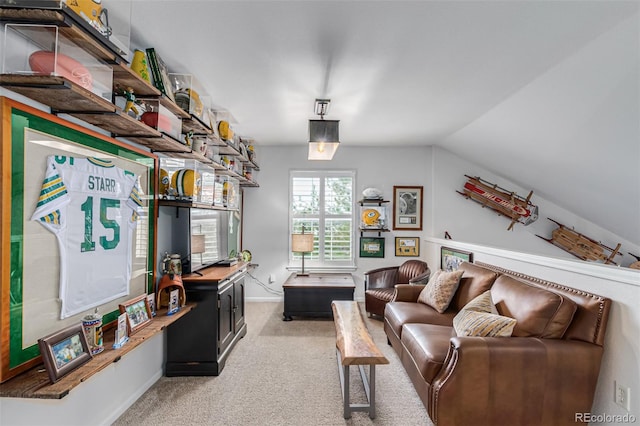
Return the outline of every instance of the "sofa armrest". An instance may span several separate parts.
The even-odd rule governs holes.
[[[392,288],[397,282],[398,271],[399,267],[395,266],[396,267],[388,267],[380,268],[368,271],[364,273],[364,278],[365,290],[369,289],[380,288]]]
[[[460,424],[502,424],[508,419],[529,424],[576,424],[576,413],[588,413],[592,405],[602,358],[603,347],[585,342],[557,339],[542,339],[527,337],[453,337],[450,342],[450,349],[441,370],[432,381],[429,409],[430,417],[438,426]]]
[[[417,302],[418,297],[422,290],[424,289],[425,285],[398,284],[395,287],[396,291],[394,297],[391,301],[408,302]]]
[[[430,269],[428,267],[427,270],[421,274],[412,278],[409,280],[409,284],[414,284],[414,285],[418,284],[422,284],[426,285],[428,283],[431,273]]]

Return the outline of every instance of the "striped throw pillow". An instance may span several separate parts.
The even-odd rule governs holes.
[[[501,337],[507,337],[511,336],[517,321],[509,317],[499,315],[492,300],[490,291],[486,291],[469,302],[453,319],[453,325],[456,332],[457,336]]]

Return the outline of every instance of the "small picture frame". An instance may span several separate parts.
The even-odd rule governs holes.
[[[385,245],[385,237],[360,237],[360,257],[364,257],[383,258],[385,257],[384,249]]]
[[[62,377],[92,359],[89,346],[81,323],[79,323],[59,331],[46,336],[38,340],[38,345],[44,362],[45,368],[49,376],[51,382],[54,383]]]
[[[156,315],[156,308],[155,297],[155,293],[151,293],[147,295],[147,297],[152,317],[155,317]]]
[[[129,335],[132,335],[150,323],[152,319],[152,315],[146,293],[135,298],[129,300],[119,305],[120,313],[127,313],[127,319],[129,330]]]
[[[169,299],[167,315],[171,315],[179,311],[180,307],[179,300],[179,289],[175,289],[170,291],[169,295]]]
[[[444,271],[452,271],[457,270],[460,264],[466,261],[466,262],[473,263],[473,253],[456,249],[441,246],[441,269]]]
[[[120,348],[128,341],[128,337],[127,314],[123,313],[117,317],[117,327],[115,333],[113,348],[116,349]]]
[[[395,237],[395,255],[398,257],[416,257],[420,255],[420,241],[419,237]]]
[[[423,186],[393,186],[393,230],[422,230],[423,210]]]

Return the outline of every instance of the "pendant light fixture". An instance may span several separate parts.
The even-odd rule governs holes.
[[[325,120],[324,117],[328,111],[330,99],[316,99],[314,110],[316,114],[320,116],[320,119],[313,119],[309,120],[309,143],[308,160],[331,160],[333,157],[339,145],[339,120]]]

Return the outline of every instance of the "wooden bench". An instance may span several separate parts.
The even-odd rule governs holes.
[[[376,346],[363,321],[358,303],[354,301],[332,301],[332,308],[336,332],[336,352],[344,406],[344,419],[350,418],[353,411],[368,411],[371,419],[375,418],[375,365],[380,364],[389,364],[388,360]],[[351,404],[349,392],[350,386],[350,365],[358,365],[368,403],[369,404]],[[369,380],[367,380],[364,365],[370,365]]]

